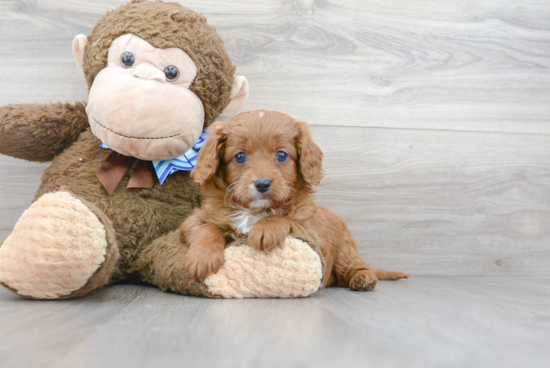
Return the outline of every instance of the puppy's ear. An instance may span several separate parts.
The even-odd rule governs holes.
[[[208,133],[208,137],[202,148],[199,150],[196,167],[191,171],[191,175],[194,180],[194,182],[202,186],[210,179],[212,178],[218,169],[220,159],[219,148],[226,136],[224,132],[224,126],[225,122],[216,122],[209,127]]]
[[[311,135],[309,126],[307,123],[299,121],[295,121],[298,127],[299,132],[296,141],[298,156],[298,167],[301,175],[306,185],[311,186],[319,184],[324,175],[324,171],[322,165],[323,153],[317,144],[313,142]]]

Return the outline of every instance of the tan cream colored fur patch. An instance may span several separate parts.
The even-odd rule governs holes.
[[[282,247],[268,252],[259,252],[248,246],[231,246],[225,249],[224,253],[225,263],[217,273],[206,278],[205,283],[210,293],[227,298],[248,298],[257,297],[261,298],[278,297],[282,298],[305,297],[317,291],[320,287],[322,275],[322,264],[319,256],[307,243],[294,238],[288,237]]]
[[[11,234],[5,240],[0,249],[0,282],[24,296],[41,299],[57,299],[83,287],[104,261],[107,247],[106,232],[103,225],[92,211],[79,200],[67,192],[56,192],[43,195],[28,209],[22,215]]]

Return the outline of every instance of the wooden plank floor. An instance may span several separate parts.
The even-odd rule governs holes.
[[[68,301],[29,301],[0,289],[0,366],[4,368],[51,367],[119,367],[234,367],[238,368],[275,367],[498,367],[548,367],[550,330],[550,284],[548,279],[451,277],[418,277],[398,282],[380,282],[376,290],[370,293],[357,293],[342,289],[325,289],[306,299],[282,300],[210,300],[165,293],[154,288],[128,285],[105,288],[86,298]]]

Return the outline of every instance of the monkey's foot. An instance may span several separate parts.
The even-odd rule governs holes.
[[[276,297],[280,298],[305,297],[317,291],[321,285],[322,271],[322,263],[320,257],[307,243],[292,237],[287,237],[283,245],[269,252],[259,252],[247,245],[235,246],[230,246],[225,249],[224,256],[224,264],[217,273],[206,278],[204,282],[211,294],[227,298],[247,298],[256,297],[263,298]]]
[[[43,195],[25,211],[16,224],[12,233],[5,239],[0,248],[0,283],[20,295],[36,299],[62,299],[79,297],[107,283],[111,271],[118,256],[118,249],[115,242],[114,231],[110,222],[103,213],[92,205],[68,192],[55,192]]]

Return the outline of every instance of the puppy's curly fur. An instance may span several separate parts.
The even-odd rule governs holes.
[[[217,122],[211,126],[209,138],[199,153],[197,167],[191,174],[196,183],[202,186],[204,197],[201,208],[197,208],[180,227],[181,236],[191,246],[184,260],[184,266],[189,275],[198,279],[203,279],[216,272],[224,264],[223,253],[228,238],[248,237],[248,245],[260,251],[268,251],[280,246],[289,234],[300,234],[319,245],[325,260],[323,287],[335,285],[363,291],[373,290],[378,279],[392,280],[410,277],[402,272],[386,271],[368,266],[360,257],[356,241],[339,215],[314,202],[312,186],[318,184],[323,176],[322,161],[323,155],[319,147],[312,140],[308,125],[282,113],[262,110],[242,113],[226,122]]]

